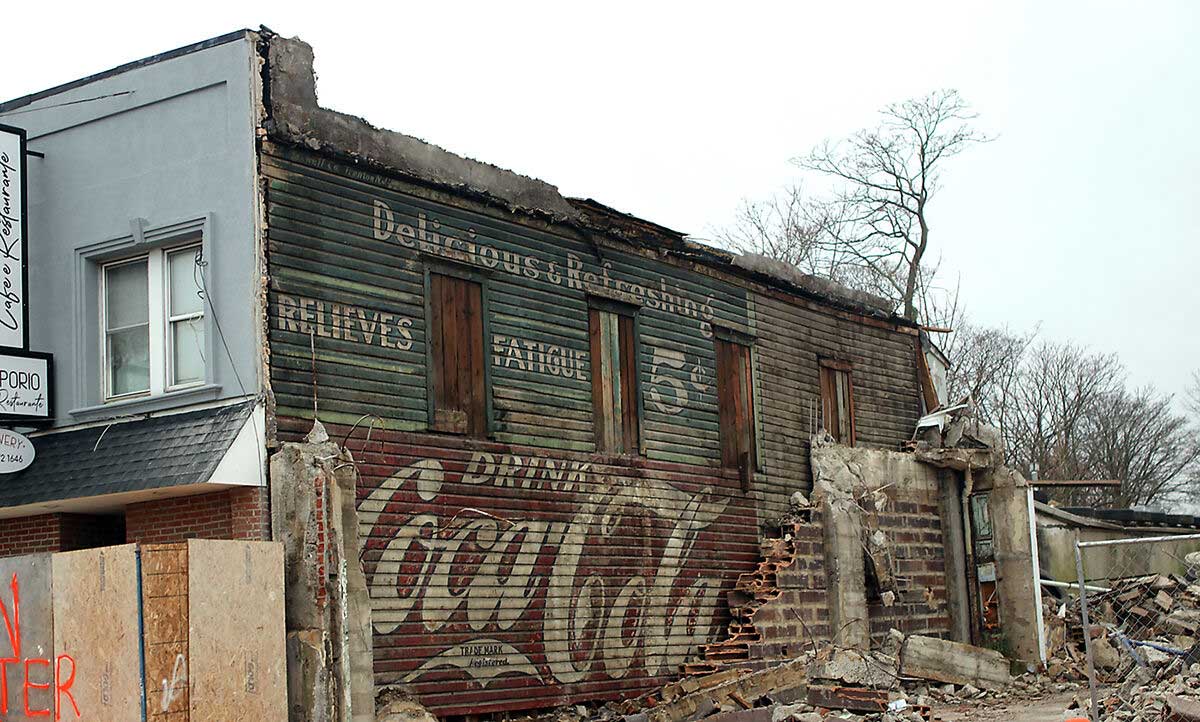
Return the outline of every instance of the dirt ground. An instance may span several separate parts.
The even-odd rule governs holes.
[[[947,722],[1060,722],[1077,717],[1087,717],[1081,710],[1067,710],[1076,692],[1066,691],[1036,700],[1009,699],[986,705],[962,705],[939,707],[934,708],[935,718]]]

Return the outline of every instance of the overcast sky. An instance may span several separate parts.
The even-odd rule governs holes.
[[[12,98],[235,29],[263,24],[314,46],[321,104],[555,184],[568,195],[589,197],[681,231],[708,238],[731,219],[742,197],[761,198],[799,177],[789,160],[820,141],[875,123],[879,106],[945,87],[957,88],[980,114],[979,126],[998,138],[961,156],[945,168],[944,189],[931,207],[931,241],[949,281],[959,280],[968,311],[976,321],[1024,330],[1040,324],[1043,336],[1120,354],[1135,381],[1178,393],[1200,363],[1200,244],[1194,218],[1200,198],[1200,2],[972,2],[719,3],[388,4],[265,2],[170,4],[94,3],[65,10],[56,3],[10,3],[0,54],[0,99]]]

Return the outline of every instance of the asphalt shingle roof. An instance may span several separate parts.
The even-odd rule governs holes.
[[[255,401],[251,400],[236,404],[34,437],[35,459],[30,467],[18,473],[0,476],[0,507],[10,507],[42,502],[207,482],[254,407]]]

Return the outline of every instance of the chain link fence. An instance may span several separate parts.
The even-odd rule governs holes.
[[[1185,675],[1190,665],[1200,660],[1200,552],[1200,534],[1175,535],[1095,541],[1077,541],[1075,546],[1083,640],[1085,646],[1093,722],[1127,717],[1134,704],[1134,696],[1149,689],[1169,688],[1172,678]]]

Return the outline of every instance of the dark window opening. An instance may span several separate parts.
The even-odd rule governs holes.
[[[723,467],[740,469],[744,486],[748,485],[753,471],[757,465],[751,350],[749,346],[720,338],[715,340],[718,405],[721,448],[721,462]]]
[[[824,428],[837,442],[854,447],[856,434],[855,430],[852,379],[850,363],[828,359],[820,359],[820,386],[822,410],[822,420]]]
[[[482,287],[479,283],[439,273],[431,273],[429,288],[430,321],[429,334],[431,369],[431,428],[435,431],[481,437],[488,431],[487,414]]]
[[[594,416],[597,451],[621,454],[635,454],[640,452],[640,406],[638,390],[638,352],[635,320],[634,315],[604,308],[592,307],[589,313],[589,326]]]
[[[877,570],[874,561],[868,552],[864,548],[863,559],[865,582],[864,591],[867,602],[878,602],[882,600],[882,592]]]

